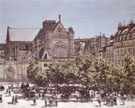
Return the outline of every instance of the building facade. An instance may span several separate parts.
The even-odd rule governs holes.
[[[125,25],[119,24],[117,33],[114,35],[113,42],[114,59],[114,63],[117,64],[119,64],[123,66],[125,61],[124,60],[125,55],[129,54],[133,56],[135,59],[135,24],[132,20],[128,25]]]
[[[3,77],[4,73],[4,64],[5,58],[4,60],[5,56],[5,50],[4,52],[5,48],[5,44],[0,44],[0,80],[3,79],[4,75]]]
[[[111,40],[107,43],[109,44],[105,47],[105,61],[110,63],[114,63],[114,51],[113,44],[113,40]]]
[[[57,23],[55,20],[48,20],[44,21],[42,25],[43,25],[42,28],[15,28],[7,27],[7,31],[6,42],[5,44],[0,44],[0,80],[2,79],[8,81],[27,81],[27,68],[29,65],[29,59],[34,58],[36,59],[39,64],[43,69],[47,68],[48,64],[53,60],[61,61],[68,60],[74,60],[75,57],[79,54],[83,55],[81,56],[91,55],[96,59],[102,60],[116,64],[124,65],[124,58],[126,54],[131,54],[135,59],[135,25],[133,21],[132,21],[127,25],[126,26],[121,24],[119,24],[118,29],[115,35],[108,38],[103,34],[104,35],[99,35],[93,38],[81,39],[74,39],[74,31],[72,27],[70,27],[67,29],[64,27],[61,21],[61,17],[59,14],[59,19]]]
[[[81,39],[75,39],[75,53],[78,53],[79,52],[83,55],[89,55],[89,54],[93,56],[93,58],[101,60],[105,60],[105,48],[107,44],[109,39],[103,34],[102,36],[100,32],[100,35],[93,37],[95,38]]]

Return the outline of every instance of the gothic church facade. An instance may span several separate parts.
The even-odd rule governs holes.
[[[57,22],[54,20],[47,20],[43,22],[43,27],[41,28],[14,28],[8,27],[7,29],[7,33],[6,42],[4,50],[5,54],[5,58],[2,64],[3,69],[1,70],[3,75],[2,74],[0,79],[2,79],[12,81],[16,81],[23,80],[27,81],[27,68],[29,64],[29,59],[31,58],[35,58],[42,67],[42,68],[46,68],[49,63],[53,60],[58,60],[58,61],[70,59],[71,60],[73,60],[75,55],[74,54],[74,32],[72,27],[70,27],[67,29],[65,29],[61,21],[61,17],[59,14],[59,21]]]

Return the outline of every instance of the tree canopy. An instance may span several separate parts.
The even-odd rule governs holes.
[[[68,85],[70,84],[74,85],[77,84],[81,85],[86,88],[87,91],[90,87],[95,85],[99,87],[107,88],[111,89],[116,90],[122,93],[128,92],[129,93],[133,93],[135,89],[135,63],[133,57],[130,55],[125,56],[124,61],[125,59],[125,63],[124,67],[110,63],[104,61],[94,60],[91,55],[86,56],[82,56],[78,55],[74,61],[66,60],[68,61],[60,62],[56,61],[52,61],[46,70],[42,69],[35,61],[34,59],[30,60],[30,64],[28,68],[28,75],[29,81],[36,84],[40,86],[44,86],[50,83],[55,84],[64,84]]]

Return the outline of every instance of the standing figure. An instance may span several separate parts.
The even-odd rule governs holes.
[[[123,94],[122,99],[123,105],[125,105],[126,96],[124,95]]]
[[[18,103],[18,99],[16,94],[15,99],[15,103]]]
[[[9,89],[8,93],[9,91],[9,96],[11,96],[11,91]]]
[[[29,88],[29,83],[27,83],[26,86],[26,88]]]
[[[39,99],[41,96],[39,92],[39,94]]]
[[[45,107],[47,107],[47,102],[45,98]]]
[[[34,97],[33,102],[33,104],[36,105],[36,99]]]
[[[13,105],[15,100],[13,95],[12,99],[12,103]]]
[[[0,97],[0,102],[2,102],[2,94]]]
[[[56,102],[56,108],[58,105],[58,103],[56,99],[55,104]]]
[[[11,84],[11,88],[13,91],[13,84]]]
[[[42,99],[44,99],[44,95],[45,96],[43,92],[42,94]]]
[[[117,98],[115,94],[113,101],[114,99],[114,104],[117,105]]]
[[[8,87],[6,90],[6,94],[8,94]]]
[[[101,100],[98,98],[99,107],[101,107]]]

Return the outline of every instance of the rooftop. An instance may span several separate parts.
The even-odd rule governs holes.
[[[9,27],[8,32],[10,39],[10,41],[33,41],[36,36],[38,33],[40,29],[41,28],[10,28]]]

